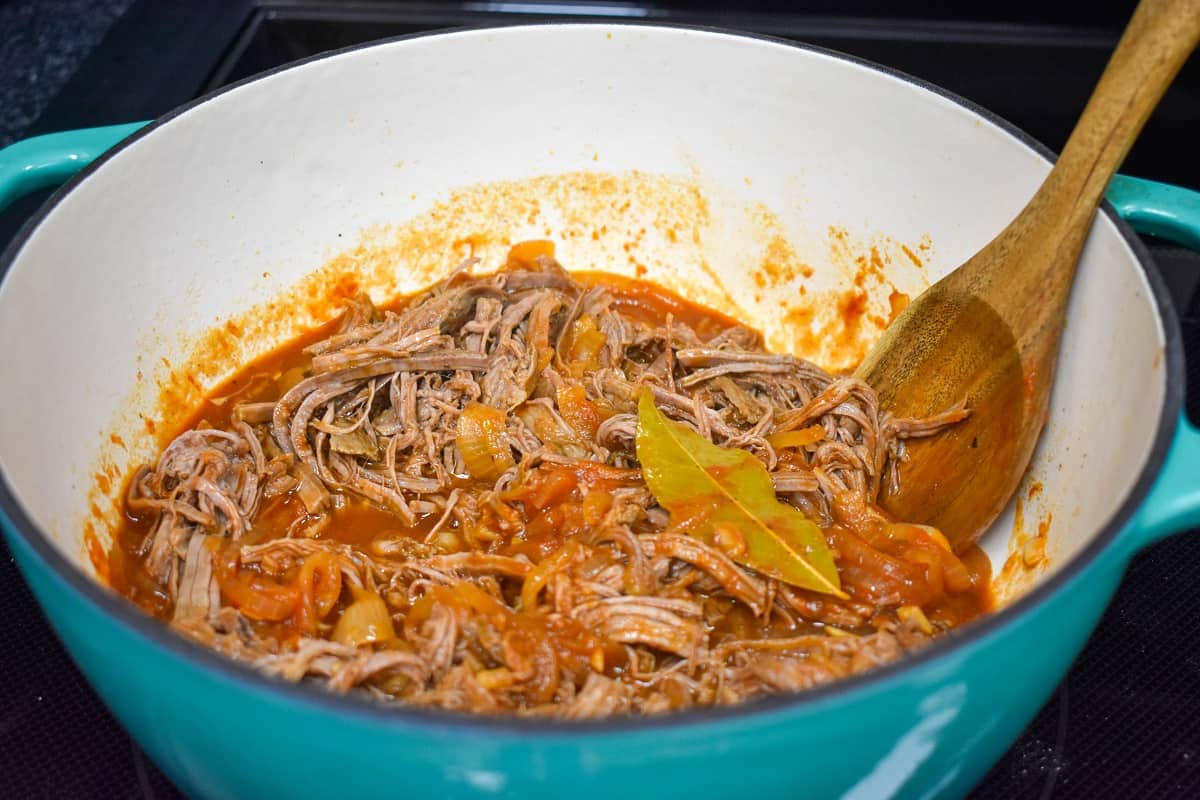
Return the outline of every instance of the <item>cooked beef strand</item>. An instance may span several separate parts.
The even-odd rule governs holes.
[[[513,259],[497,274],[475,275],[471,261],[397,310],[380,310],[364,297],[353,299],[338,328],[305,348],[305,369],[271,396],[229,400],[225,424],[197,423],[131,478],[124,508],[137,525],[122,580],[158,597],[153,609],[186,635],[274,676],[395,702],[475,712],[581,717],[660,712],[809,688],[892,661],[984,609],[984,580],[947,551],[927,547],[937,533],[888,521],[872,504],[904,455],[904,438],[932,435],[966,415],[958,408],[930,420],[896,419],[880,409],[873,389],[853,377],[831,375],[803,359],[766,352],[758,333],[719,318],[673,313],[669,304],[635,313],[631,282],[573,277],[545,254]],[[675,528],[643,484],[635,453],[636,397],[647,386],[662,411],[720,445],[746,448],[769,468],[777,493],[823,526],[850,597],[840,600],[780,584]],[[461,417],[480,403],[499,419],[497,471],[481,479],[458,445]],[[779,434],[803,431],[807,444],[775,447]],[[347,537],[355,513],[370,535]]]

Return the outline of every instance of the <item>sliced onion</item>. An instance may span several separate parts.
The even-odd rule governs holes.
[[[456,444],[470,475],[478,480],[495,480],[515,464],[508,438],[505,413],[482,403],[470,402],[459,416]]]
[[[922,538],[936,545],[947,552],[953,552],[948,540],[936,527],[914,523],[892,523],[888,525],[887,534],[888,539],[892,541],[900,541],[908,543],[921,543]]]
[[[585,442],[575,430],[566,425],[547,407],[539,403],[527,403],[522,405],[514,412],[541,441],[561,453],[576,458],[586,458],[589,454]]]
[[[338,643],[356,646],[368,643],[388,641],[396,637],[389,612],[385,602],[377,593],[368,590],[351,587],[355,599],[343,612],[332,633],[332,639]]]
[[[826,437],[824,429],[821,425],[813,425],[803,429],[787,431],[773,434],[766,437],[767,442],[775,449],[805,447],[819,442]]]
[[[582,377],[600,366],[600,354],[607,342],[605,334],[599,330],[596,319],[592,315],[584,314],[574,321],[563,344],[563,358],[570,373],[577,377]]]
[[[300,593],[300,601],[296,609],[295,620],[298,629],[310,635],[316,632],[318,623],[328,615],[336,604],[342,589],[341,574],[337,556],[327,551],[318,551],[308,556],[302,564],[297,581],[297,587]]]
[[[282,621],[293,614],[300,600],[299,592],[291,587],[281,585],[266,577],[253,574],[244,574],[238,571],[218,568],[215,572],[221,592],[229,602],[240,610],[243,614],[252,619],[275,622]]]
[[[553,574],[571,562],[579,551],[580,545],[576,540],[570,539],[560,549],[540,562],[526,577],[522,587],[521,598],[521,610],[525,612],[531,612],[536,609],[538,596]]]

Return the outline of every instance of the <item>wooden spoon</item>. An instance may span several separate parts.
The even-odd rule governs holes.
[[[1066,306],[1078,258],[1104,190],[1159,99],[1200,39],[1200,0],[1144,0],[1139,5],[1057,163],[1028,205],[998,236],[965,263],[921,294],[890,326],[856,372],[879,392],[882,407],[899,417],[927,417],[942,412],[965,400],[971,416],[936,437],[907,441],[908,461],[900,466],[899,490],[883,492],[880,504],[899,519],[924,522],[942,530],[957,551],[975,541],[997,517],[1016,490],[1046,420]]]

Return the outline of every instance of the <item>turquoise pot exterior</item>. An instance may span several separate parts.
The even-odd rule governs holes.
[[[1122,531],[1079,559],[1082,563],[1001,615],[969,627],[898,666],[796,698],[779,698],[739,709],[650,720],[574,725],[484,720],[434,713],[388,711],[273,681],[204,651],[152,622],[113,612],[120,600],[77,576],[47,547],[33,546],[37,533],[19,511],[0,517],[8,546],[57,633],[98,693],[158,765],[190,796],[211,798],[306,797],[560,797],[609,799],[632,786],[652,787],[658,797],[760,797],[925,798],[962,796],[983,776],[1040,708],[1079,652],[1111,597],[1132,554],[1151,540],[1200,522],[1200,432],[1180,418],[1153,490]],[[18,193],[59,180],[137,128],[138,124],[43,137],[0,152],[0,205]],[[1200,195],[1124,177],[1114,183],[1109,199],[1137,226],[1192,244],[1200,242]],[[17,163],[30,158],[43,167],[30,173]]]
[[[610,798],[629,785],[652,787],[662,797],[958,797],[979,781],[1039,709],[1085,642],[1117,584],[1126,563],[1115,552],[1101,558],[1034,610],[994,632],[922,665],[858,688],[786,707],[698,722],[604,732],[499,728],[394,719],[335,713],[317,703],[297,702],[220,673],[156,644],[112,619],[49,569],[18,536],[8,535],[19,565],[61,639],[99,694],[159,766],[190,796],[212,798],[293,797],[529,797],[571,795],[579,800]]]

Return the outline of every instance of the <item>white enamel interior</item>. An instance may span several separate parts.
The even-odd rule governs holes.
[[[795,281],[757,302],[743,255],[762,251],[744,217],[748,204],[763,203],[780,217],[786,236],[819,282],[839,281],[824,233],[831,224],[867,238],[881,232],[904,242],[932,239],[926,276],[893,264],[895,285],[913,293],[981,246],[1015,214],[1049,168],[1046,161],[1008,133],[933,92],[838,58],[766,41],[688,30],[589,24],[463,32],[385,44],[310,63],[240,87],[183,113],[119,153],[62,200],[27,241],[0,290],[0,372],[9,388],[0,420],[0,466],[25,509],[61,550],[83,566],[81,535],[93,470],[103,454],[125,467],[130,456],[107,445],[110,432],[120,433],[137,459],[151,446],[136,414],[155,414],[149,375],[161,358],[181,359],[188,341],[223,319],[276,296],[372,226],[410,220],[457,186],[580,170],[640,170],[695,181],[704,186],[712,217],[701,241],[706,257],[751,323],[777,333],[786,325],[777,300],[797,297]],[[1108,219],[1101,218],[1088,242],[1076,286],[1048,426],[1030,474],[1045,490],[1025,511],[1029,529],[1049,510],[1051,570],[1065,564],[1114,513],[1146,459],[1164,392],[1163,335],[1150,292],[1131,251]],[[710,282],[698,269],[695,245],[663,239],[651,243],[650,278],[700,293]],[[612,230],[598,242],[559,242],[559,258],[570,267],[628,267],[614,259],[630,231]],[[1011,508],[984,542],[997,568],[1007,553],[1014,519]],[[614,214],[607,224],[631,229],[647,220]],[[514,219],[514,238],[538,233]],[[450,253],[430,255],[449,269],[456,258]]]

